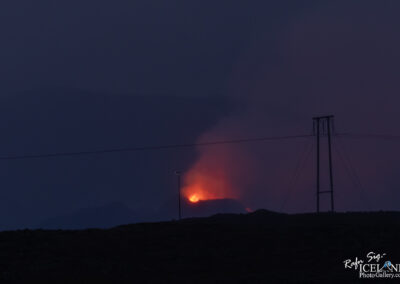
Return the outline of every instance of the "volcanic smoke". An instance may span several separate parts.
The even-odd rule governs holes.
[[[199,155],[198,159],[184,176],[183,189],[183,194],[190,202],[194,203],[201,201],[215,199],[239,199],[241,195],[240,192],[243,185],[243,181],[250,176],[248,167],[251,163],[248,160],[248,156],[244,153],[242,148],[235,145],[215,145],[217,146],[198,148]],[[212,130],[201,137],[200,141],[223,139],[222,137],[215,138]]]

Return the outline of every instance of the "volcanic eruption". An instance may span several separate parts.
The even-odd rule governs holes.
[[[216,155],[218,156],[208,154],[209,151],[203,152],[199,159],[192,167],[185,176],[184,181],[183,194],[190,202],[195,203],[199,201],[202,201],[214,199],[237,198],[237,194],[235,192],[235,188],[231,181],[227,167],[227,163],[226,156],[222,154]]]
[[[195,203],[199,201],[200,200],[197,194],[194,194],[190,196],[189,199],[190,202]]]
[[[229,145],[226,144],[209,147],[199,147],[198,150],[199,157],[183,177],[183,186],[182,191],[183,195],[187,200],[189,204],[200,203],[204,201],[227,199],[236,200],[241,198],[242,189],[246,187],[246,181],[251,176],[249,167],[252,163],[248,162],[249,156],[244,151],[244,149],[235,145]],[[226,138],[215,135],[212,130],[202,135],[199,140],[201,141],[221,140]]]

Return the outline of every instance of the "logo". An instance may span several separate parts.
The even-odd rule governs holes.
[[[365,259],[356,257],[353,259],[347,259],[343,261],[345,269],[353,269],[359,272],[359,278],[386,278],[391,279],[396,278],[400,278],[400,264],[396,264],[391,261],[387,259],[386,253],[377,253],[370,251],[372,252],[367,253]]]

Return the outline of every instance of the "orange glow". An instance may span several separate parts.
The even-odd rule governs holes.
[[[214,199],[231,198],[235,197],[232,190],[235,187],[231,184],[230,177],[226,173],[224,168],[216,169],[212,171],[207,171],[203,169],[203,165],[196,164],[190,171],[186,174],[184,184],[183,193],[190,202],[195,203],[199,201],[209,200]]]
[[[189,200],[193,203],[195,203],[199,201],[199,197],[195,194],[191,196],[190,195]]]
[[[247,157],[246,153],[232,146],[224,145],[225,146],[202,148],[198,148],[198,158],[192,166],[187,170],[183,176],[182,193],[189,202],[194,203],[201,201],[220,199],[239,199],[241,196],[241,188],[247,188],[247,181],[252,175],[251,162]],[[225,138],[218,135],[206,134],[198,141],[206,140],[204,141],[220,140]]]

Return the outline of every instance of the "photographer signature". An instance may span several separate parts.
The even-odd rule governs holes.
[[[348,259],[344,261],[344,264],[345,268],[352,268],[357,269],[359,265],[364,263],[364,261],[356,257],[354,260]],[[374,261],[378,262],[387,254],[385,253],[380,254],[370,251],[372,252],[367,253],[366,257],[367,257],[368,262]]]

